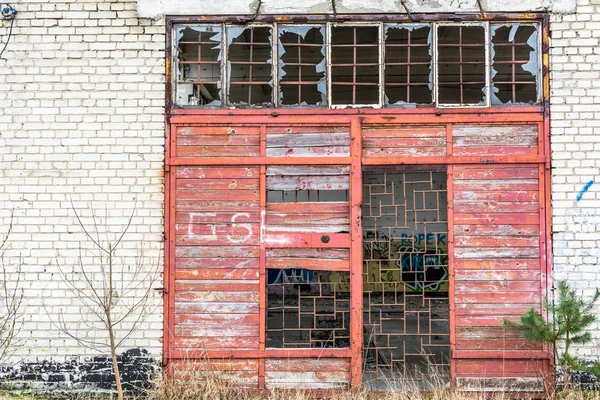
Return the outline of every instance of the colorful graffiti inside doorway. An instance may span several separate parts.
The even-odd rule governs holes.
[[[447,380],[449,368],[448,245],[446,172],[440,171],[392,171],[372,172],[363,173],[363,223],[364,369],[363,382],[367,390],[388,390],[406,384],[406,380],[424,382],[434,377]]]

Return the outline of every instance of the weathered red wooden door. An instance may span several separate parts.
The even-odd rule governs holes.
[[[208,357],[212,368],[246,386],[257,389],[290,388],[332,389],[349,387],[360,383],[361,310],[360,135],[356,121],[349,118],[247,118],[228,118],[226,123],[174,123],[171,127],[168,226],[169,238],[168,259],[169,265],[168,330],[165,346],[166,359],[176,367],[185,359],[196,360]]]
[[[310,115],[220,112],[215,115],[172,115],[167,156],[166,246],[165,361],[177,369],[183,364],[210,365],[209,369],[252,389],[294,388],[335,389],[362,385],[363,309],[363,282],[361,213],[363,165],[372,168],[403,165],[439,171],[447,175],[447,253],[450,367],[453,380],[460,388],[493,388],[514,381],[516,390],[539,389],[551,367],[549,350],[524,341],[520,333],[502,327],[503,318],[515,318],[529,306],[539,307],[548,285],[548,150],[547,131],[542,113],[529,111],[481,113],[420,111],[356,112],[351,110]]]

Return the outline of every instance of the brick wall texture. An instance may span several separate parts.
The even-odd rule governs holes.
[[[164,20],[138,19],[135,0],[21,1],[14,4],[18,11],[11,38],[0,65],[0,232],[5,232],[13,213],[13,230],[5,257],[9,285],[16,279],[15,265],[21,264],[24,272],[21,284],[25,294],[20,346],[13,360],[52,359],[97,354],[59,332],[55,324],[61,317],[75,324],[85,338],[98,338],[102,333],[78,320],[89,313],[79,307],[75,294],[65,286],[60,270],[71,272],[81,259],[87,270],[100,274],[98,260],[85,251],[90,245],[76,219],[74,208],[90,228],[94,212],[99,220],[98,229],[112,238],[126,226],[129,215],[133,215],[132,223],[122,242],[119,259],[129,272],[138,260],[143,271],[162,269],[163,217],[163,176],[165,35]],[[586,295],[591,295],[600,281],[600,0],[578,0],[577,14],[551,16],[551,100],[554,279],[566,279]],[[162,305],[158,292],[151,292],[153,308],[143,324],[123,345],[123,349],[140,348],[161,359]],[[582,357],[599,357],[597,342],[579,350]],[[0,21],[0,38],[6,42],[10,21]],[[85,284],[80,273],[73,278],[77,285]],[[600,325],[594,325],[595,338],[600,340]],[[143,294],[143,289],[131,292],[132,296]]]
[[[55,325],[62,318],[77,330],[77,335],[85,339],[104,340],[98,324],[87,326],[81,319],[82,315],[91,323],[93,315],[80,305],[76,295],[65,284],[59,269],[70,274],[77,266],[80,253],[83,265],[96,279],[100,279],[99,259],[88,252],[94,248],[85,237],[75,217],[75,208],[90,231],[94,229],[91,217],[95,213],[101,240],[116,237],[133,213],[132,223],[118,251],[117,262],[131,278],[138,260],[142,273],[162,268],[163,224],[164,67],[165,45],[164,22],[137,18],[136,1],[100,1],[73,0],[69,1],[19,1],[13,4],[18,11],[10,41],[0,63],[0,233],[5,233],[13,213],[13,228],[5,255],[9,284],[15,280],[15,266],[20,263],[23,271],[21,286],[24,291],[23,324],[14,361],[51,359],[56,362],[67,357],[99,354],[58,331]],[[160,358],[162,346],[162,298],[153,290],[147,318],[122,346],[121,351],[136,348],[147,350],[151,356]],[[141,284],[130,293],[116,292],[128,301],[145,292]],[[5,44],[11,21],[0,21],[0,38]],[[79,288],[84,286],[82,274],[75,274],[72,279]],[[129,329],[126,322],[118,332],[121,336]],[[160,279],[155,286],[163,286]]]
[[[600,67],[600,0],[578,0],[577,14],[551,16],[550,66],[551,70],[551,121],[553,241],[554,280],[566,280],[581,293],[589,297],[600,287]],[[600,359],[600,324],[595,323],[593,327],[594,340],[590,345],[578,348],[581,358]],[[600,305],[595,310],[600,318]]]

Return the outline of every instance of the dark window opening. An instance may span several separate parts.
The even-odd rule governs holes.
[[[285,203],[308,202],[341,202],[348,201],[348,190],[272,190],[267,191],[267,201],[274,203]]]
[[[538,73],[537,30],[535,26],[529,25],[514,24],[492,25],[492,35],[491,47],[492,61],[492,104],[527,103],[532,104],[538,101],[537,78]]]
[[[327,103],[326,99],[325,60],[325,27],[299,26],[281,26],[279,30],[279,83],[280,87],[279,104],[284,105],[323,105]]]
[[[350,346],[350,307],[349,272],[314,271],[306,269],[268,269],[267,291],[266,332],[266,346],[272,348],[344,348]]]
[[[232,26],[227,29],[228,44],[228,87],[228,105],[256,105],[269,106],[272,102],[272,87],[271,32],[271,27],[240,27]]]
[[[400,25],[385,25],[385,88],[386,104],[398,104],[405,103],[432,104],[432,63],[431,42],[432,38],[430,26]]]
[[[333,26],[331,33],[331,88],[332,104],[336,105],[345,104],[351,105],[370,104],[379,104],[379,56],[379,28],[374,26]]]
[[[176,48],[178,77],[176,89],[176,105],[209,105],[220,106],[221,100],[221,27],[215,25],[201,26],[177,26],[175,31],[179,39]]]
[[[485,28],[481,26],[449,26],[443,25],[438,27],[438,104],[451,104],[468,105],[485,104],[486,68]]]

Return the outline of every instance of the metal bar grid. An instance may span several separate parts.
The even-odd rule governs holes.
[[[270,348],[344,348],[350,346],[350,298],[348,273],[338,272],[333,277],[331,272],[317,271],[311,271],[300,269],[288,269],[284,270],[267,270],[271,276],[275,276],[275,282],[266,284],[267,299],[266,306],[266,346]]]
[[[448,246],[446,173],[432,171],[410,172],[365,172],[363,179],[363,284],[364,306],[364,385],[367,390],[389,390],[397,387],[407,380],[425,382],[432,374],[448,379],[450,356],[449,348],[450,342],[448,296]]]

